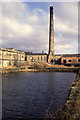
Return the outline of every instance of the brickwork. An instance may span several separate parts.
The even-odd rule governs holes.
[[[49,63],[53,62],[54,58],[54,36],[53,32],[54,34],[53,25],[53,7],[51,5],[50,10],[50,26],[49,39],[49,49],[48,62]]]
[[[66,64],[64,65],[70,64],[71,65],[80,64],[80,56],[75,56],[67,57],[69,56],[63,57],[65,56],[61,57],[61,64]]]

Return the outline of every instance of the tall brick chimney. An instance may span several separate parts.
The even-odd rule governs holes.
[[[49,52],[48,59],[48,63],[50,63],[54,61],[54,35],[53,22],[53,6],[50,6],[50,24],[49,37]]]

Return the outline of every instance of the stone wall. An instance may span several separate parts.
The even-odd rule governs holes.
[[[80,120],[80,72],[79,72],[76,78],[76,79],[72,84],[71,89],[69,95],[69,97],[63,108],[61,112],[61,116],[67,120]]]
[[[52,120],[80,120],[80,72],[79,72],[76,78],[76,79],[72,84],[69,94],[68,98],[64,106],[63,106],[55,112],[50,111],[51,102],[49,107],[48,110],[46,110],[44,118],[46,119],[44,120],[49,120],[47,119]]]
[[[2,49],[4,48],[0,49],[1,53],[1,57],[0,62],[1,60],[0,65],[0,66],[4,67],[11,66],[16,66],[16,65],[21,63],[21,64],[25,62],[25,52],[20,51],[13,49]]]
[[[42,55],[44,54],[40,55],[39,54],[37,55],[27,55],[26,58],[27,56],[26,61],[29,62],[47,62],[47,55]]]
[[[0,69],[2,66],[2,50],[0,50]]]

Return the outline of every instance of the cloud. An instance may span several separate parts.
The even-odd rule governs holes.
[[[30,4],[26,3],[12,3],[8,2],[10,3],[3,3],[2,6],[2,13],[3,15],[2,20],[3,18],[2,27],[2,35],[3,41],[2,47],[6,48],[13,47],[17,49],[22,49],[20,50],[27,51],[40,52],[43,50],[46,52],[48,52],[49,36],[49,13],[44,9],[36,7],[36,8],[31,9],[31,8]],[[77,4],[75,3],[54,3],[54,37],[55,43],[54,41],[55,47],[55,53],[70,53],[70,51],[75,54],[78,48],[77,47],[78,23],[78,18],[77,14],[78,14],[77,8]],[[0,14],[1,16],[1,11]]]
[[[58,6],[55,8],[60,7],[54,11],[56,11],[56,13],[54,19],[54,28],[55,26],[54,32],[55,48],[55,53],[78,53],[78,7],[77,3],[60,3],[59,6]]]
[[[36,52],[36,51],[41,52],[42,50],[46,50],[44,45],[42,44],[46,44],[46,43],[48,40],[48,24],[47,22],[49,21],[46,21],[48,16],[46,12],[40,9],[36,9],[32,11],[31,12],[27,4],[26,5],[22,3],[13,3],[15,4],[11,3],[5,3],[7,4],[3,4],[3,47],[16,47],[16,49],[21,49],[27,51],[32,51],[32,50]],[[40,18],[42,17],[43,19]]]
[[[74,51],[74,53],[78,53],[78,48],[78,44],[75,43],[77,42],[68,43],[70,42],[63,44],[56,44],[55,53],[61,54],[65,54],[69,53],[67,54],[72,54],[73,52]],[[77,48],[77,49],[74,50],[74,47]],[[68,52],[66,52],[66,51],[67,51]]]
[[[4,16],[3,27],[4,25],[3,29],[3,33],[6,33],[7,32],[7,36],[9,37],[14,37],[15,34],[20,36],[30,36],[30,33],[31,35],[34,31],[34,30],[30,25],[26,24],[21,24],[14,20],[10,20],[9,18],[5,17]],[[6,28],[6,29],[5,30],[5,28]],[[7,31],[7,30],[8,30],[9,31]],[[21,35],[19,35],[19,34],[20,34]],[[12,36],[12,35],[13,35],[14,36]]]

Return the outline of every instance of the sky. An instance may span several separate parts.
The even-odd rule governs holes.
[[[11,2],[7,2],[2,3],[2,12],[0,10],[0,18],[2,13],[2,41],[1,38],[0,36],[0,43],[2,42],[2,48],[14,48],[18,50],[26,51],[26,52],[30,51],[35,52],[39,52],[39,53],[43,51],[47,53],[48,53],[49,47],[49,21],[50,5],[52,5],[54,9],[53,8],[54,26],[54,50],[55,54],[61,54],[78,53],[78,3],[76,2],[50,2],[52,3],[46,2],[14,2],[16,3]]]

